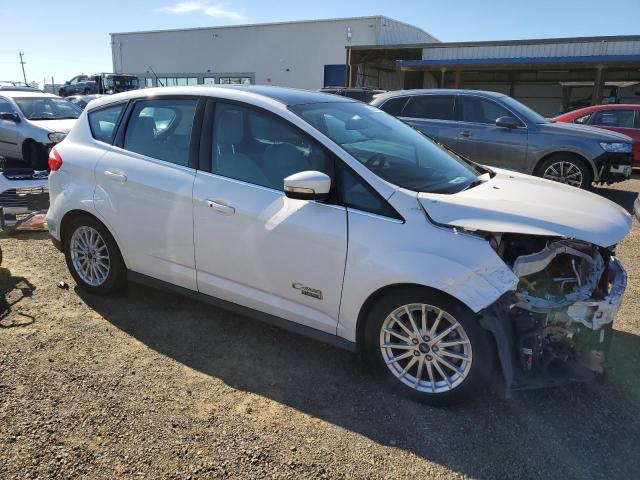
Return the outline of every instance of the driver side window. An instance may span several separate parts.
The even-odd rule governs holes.
[[[12,107],[8,101],[3,99],[0,99],[0,113],[15,113],[14,109]]]

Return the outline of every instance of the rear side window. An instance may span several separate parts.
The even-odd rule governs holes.
[[[585,115],[583,115],[574,119],[573,122],[579,124],[587,124],[591,116],[591,113]]]
[[[454,120],[454,96],[450,95],[423,95],[419,96],[411,96],[401,115],[405,117],[444,120]]]
[[[594,115],[593,121],[591,123],[592,125],[609,127],[628,128],[634,128],[634,110],[618,109],[613,109],[609,110],[603,110],[597,111]]]
[[[189,148],[191,135],[197,103],[197,99],[156,99],[136,102],[125,134],[123,148],[127,150],[165,161],[184,166],[188,166]]]
[[[119,118],[124,108],[125,103],[103,108],[89,113],[88,116],[89,123],[92,135],[94,139],[107,143],[112,143],[115,133],[115,128]]]
[[[407,101],[407,97],[396,97],[389,100],[382,104],[379,108],[389,114],[395,116],[400,116]]]

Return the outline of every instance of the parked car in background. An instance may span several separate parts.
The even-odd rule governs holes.
[[[132,75],[108,73],[98,73],[100,74],[83,75],[79,75],[66,82],[59,90],[59,96],[64,97],[74,95],[109,94],[122,92],[140,88],[139,80],[137,76]]]
[[[581,188],[587,188],[594,182],[610,184],[628,179],[632,171],[632,140],[628,136],[613,132],[607,132],[579,125],[569,125],[549,122],[528,107],[508,96],[498,93],[485,91],[433,89],[396,91],[377,96],[370,104],[401,119],[462,156],[480,164],[505,168],[549,179]]]
[[[613,131],[624,134],[632,138],[634,142],[633,147],[633,167],[640,168],[640,105],[636,104],[612,104],[608,105],[600,105],[592,106],[572,111],[558,116],[552,119],[553,122],[570,123],[593,126]]]
[[[84,110],[88,103],[92,100],[99,98],[104,95],[96,94],[92,95],[74,95],[63,98],[75,105],[82,110]]]
[[[42,92],[42,90],[34,87],[23,82],[15,81],[0,81],[0,90],[16,90],[33,91],[37,91]]]
[[[319,90],[320,92],[333,94],[355,99],[367,103],[369,103],[375,96],[386,92],[387,90],[373,89],[362,87],[325,87]]]
[[[11,90],[0,89],[0,156],[13,160],[19,160],[36,170],[43,170],[47,168],[47,160],[50,147],[61,141],[69,131],[81,113],[80,109],[71,103],[55,95],[43,93],[37,90],[20,88]]]
[[[349,349],[366,352],[373,366],[396,390],[426,403],[452,403],[476,396],[497,368],[508,388],[541,386],[577,378],[589,378],[599,371],[626,284],[626,273],[612,252],[632,226],[628,212],[596,194],[510,171],[486,168],[454,155],[403,122],[367,104],[342,97],[286,88],[203,86],[140,90],[92,101],[66,139],[51,150],[49,230],[79,288],[97,294],[109,294],[131,279],[177,291]]]

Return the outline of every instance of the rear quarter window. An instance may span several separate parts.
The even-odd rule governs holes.
[[[91,133],[94,139],[107,143],[112,143],[115,133],[115,128],[117,124],[125,105],[124,103],[104,108],[90,112],[88,116]]]

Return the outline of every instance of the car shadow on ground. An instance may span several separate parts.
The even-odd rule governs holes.
[[[0,268],[0,329],[18,327],[23,327],[31,324],[36,320],[32,316],[16,310],[14,307],[24,299],[33,295],[35,288],[26,278],[18,276],[12,276],[9,270],[5,268]]]
[[[592,191],[616,203],[630,213],[633,213],[633,205],[635,200],[638,196],[638,192],[618,189],[603,187],[598,187]]]
[[[142,286],[132,285],[117,298],[100,298],[77,291],[84,301],[115,326],[160,353],[235,388],[260,395],[366,437],[380,444],[392,445],[471,477],[514,478],[634,478],[640,466],[640,421],[637,414],[640,401],[637,384],[627,384],[626,373],[636,378],[640,361],[637,353],[630,357],[625,352],[640,352],[640,337],[617,332],[613,348],[620,348],[612,382],[572,385],[540,391],[518,392],[508,401],[494,394],[482,395],[471,403],[446,409],[424,406],[389,393],[357,356],[216,308]]]

